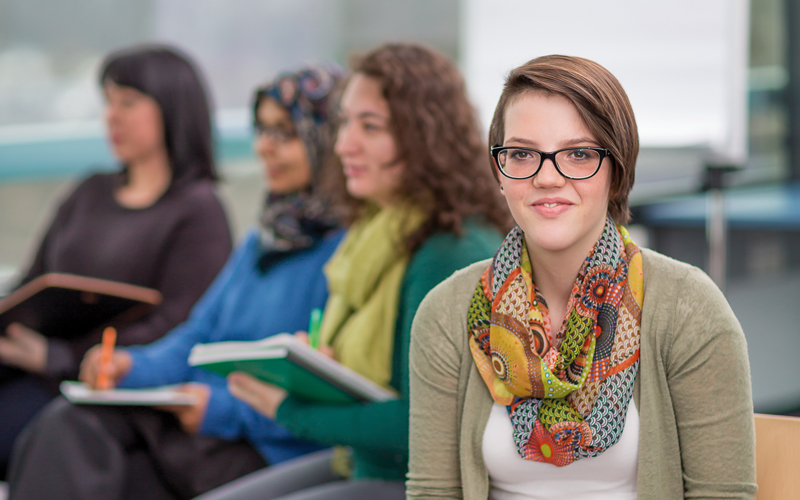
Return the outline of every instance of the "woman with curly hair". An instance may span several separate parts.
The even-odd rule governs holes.
[[[203,499],[295,498],[312,499],[403,498],[408,456],[408,352],[412,319],[425,294],[456,270],[492,254],[509,219],[487,167],[476,117],[469,103],[461,75],[450,60],[424,47],[393,43],[374,50],[357,62],[341,99],[339,131],[335,151],[341,163],[329,188],[337,195],[349,228],[341,246],[326,267],[330,296],[325,309],[321,335],[322,345],[341,363],[380,384],[398,391],[397,400],[336,406],[313,403],[289,396],[279,389],[237,372],[229,377],[231,392],[299,436],[334,448],[244,478],[207,495]]]

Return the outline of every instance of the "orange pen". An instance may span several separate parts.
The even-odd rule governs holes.
[[[114,327],[108,327],[103,331],[99,372],[97,379],[97,389],[102,390],[106,390],[111,389],[111,384],[108,373],[109,371],[116,340],[117,333]]]

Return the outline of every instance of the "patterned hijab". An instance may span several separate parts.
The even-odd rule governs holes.
[[[313,179],[318,179],[321,168],[331,150],[334,136],[334,129],[330,115],[332,103],[338,98],[338,92],[343,73],[337,66],[330,64],[309,67],[279,75],[273,82],[257,91],[253,111],[255,117],[260,103],[267,98],[271,98],[289,112],[295,131],[304,144],[311,166]],[[329,208],[317,195],[313,186],[303,191],[283,194],[268,193],[260,219],[262,257],[259,261],[259,267],[262,271],[292,252],[311,247],[338,225]]]
[[[508,235],[476,287],[468,312],[469,344],[474,361],[495,402],[506,406],[513,428],[513,439],[521,458],[564,466],[582,458],[598,456],[618,441],[622,433],[639,363],[640,324],[643,293],[642,262],[639,250],[623,226],[617,227],[608,216],[602,234],[579,271],[568,303],[566,319],[557,332],[551,345],[547,333],[550,328],[546,303],[532,280],[532,270],[522,230],[517,226]]]

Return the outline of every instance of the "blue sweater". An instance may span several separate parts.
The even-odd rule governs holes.
[[[327,299],[327,284],[321,269],[336,248],[344,233],[340,231],[330,234],[317,246],[297,253],[275,264],[263,275],[256,268],[259,251],[258,232],[252,231],[233,253],[223,269],[201,299],[197,302],[186,321],[152,344],[128,348],[133,360],[132,369],[120,383],[118,387],[135,388],[190,382],[206,383],[212,391],[200,433],[230,440],[245,438],[256,447],[269,464],[274,464],[316,450],[318,446],[295,438],[280,425],[253,410],[249,405],[233,397],[228,391],[226,379],[186,364],[190,349],[198,343],[238,340],[256,340],[279,333],[307,330],[311,311],[315,308],[323,308]]]

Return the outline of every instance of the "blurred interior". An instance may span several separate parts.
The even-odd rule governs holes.
[[[196,59],[207,78],[216,108],[217,153],[228,215],[237,239],[254,220],[262,201],[263,185],[259,164],[251,151],[250,102],[252,90],[281,71],[309,61],[333,60],[346,65],[349,56],[389,40],[411,40],[433,46],[467,66],[465,49],[473,34],[469,16],[476,0],[406,0],[402,2],[363,0],[194,0],[189,11],[180,0],[73,0],[0,0],[0,289],[13,283],[13,276],[25,266],[59,198],[75,180],[96,169],[115,169],[101,123],[102,99],[95,79],[102,56],[113,48],[147,40],[174,43]],[[725,180],[726,219],[728,231],[724,290],[748,337],[756,411],[783,413],[800,410],[800,367],[793,355],[800,352],[800,308],[795,304],[800,296],[800,183],[800,32],[800,7],[787,0],[751,0],[747,6],[747,41],[745,155]],[[632,232],[640,244],[708,270],[708,205],[704,169],[714,156],[705,145],[660,145],[643,143],[637,180],[632,197],[634,216]]]

